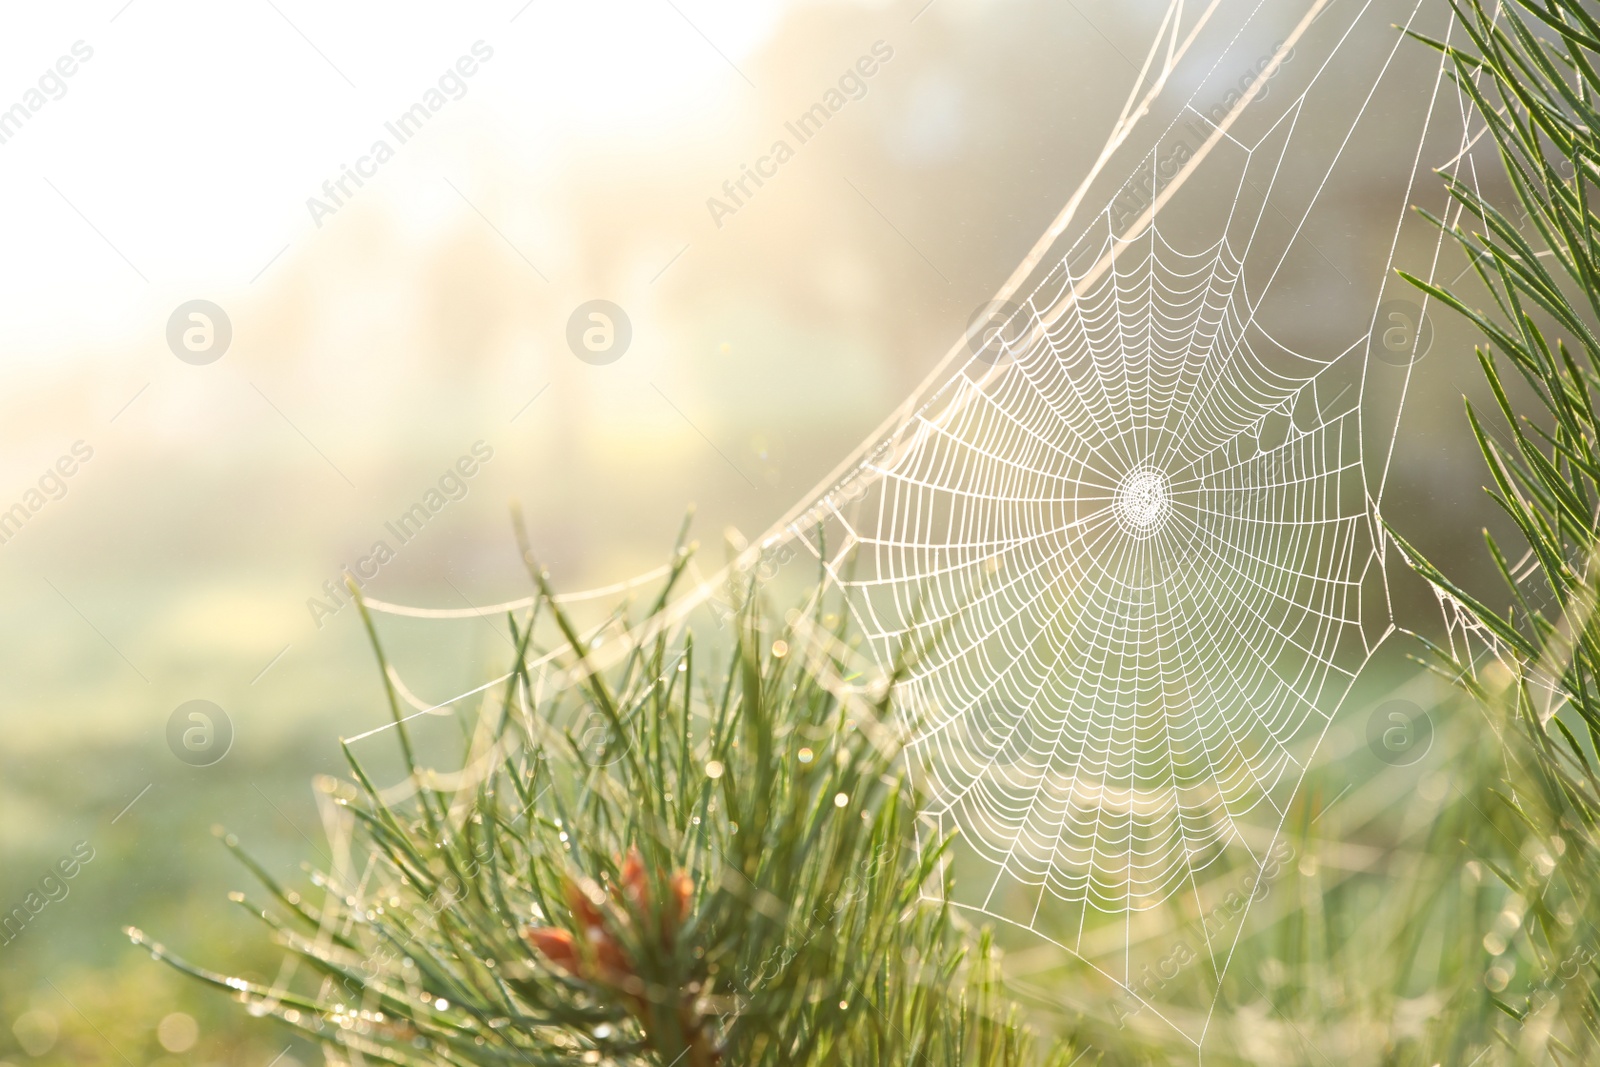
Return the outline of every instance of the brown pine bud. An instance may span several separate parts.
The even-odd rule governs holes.
[[[573,937],[568,931],[559,928],[529,926],[522,931],[523,936],[530,946],[552,963],[564,970],[575,975],[579,973],[578,958]]]

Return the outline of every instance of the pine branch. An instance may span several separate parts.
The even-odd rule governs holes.
[[[1476,625],[1507,672],[1480,671],[1473,659],[1433,646],[1441,670],[1473,695],[1488,716],[1498,773],[1474,781],[1477,849],[1492,877],[1512,893],[1511,922],[1492,925],[1482,944],[1513,961],[1486,975],[1492,1006],[1513,1020],[1506,1029],[1479,1023],[1470,1042],[1463,1025],[1483,991],[1464,986],[1454,994],[1455,1048],[1463,1053],[1481,1038],[1517,1050],[1520,1030],[1538,1012],[1549,1021],[1548,1053],[1559,1062],[1589,1062],[1600,1045],[1600,981],[1587,940],[1600,912],[1594,888],[1600,878],[1600,783],[1592,756],[1600,737],[1600,570],[1594,563],[1600,530],[1600,423],[1592,398],[1600,383],[1600,242],[1590,202],[1600,170],[1600,111],[1596,111],[1600,25],[1580,0],[1451,0],[1469,45],[1423,42],[1443,52],[1499,155],[1519,216],[1532,226],[1530,237],[1476,184],[1445,178],[1448,193],[1478,230],[1441,226],[1469,257],[1496,310],[1480,311],[1468,294],[1406,278],[1478,327],[1489,341],[1478,360],[1515,447],[1498,445],[1470,404],[1467,414],[1495,488],[1491,495],[1524,537],[1540,587],[1527,588],[1487,530],[1484,537],[1512,604],[1502,612],[1470,593],[1391,529],[1407,562]],[[1521,411],[1502,378],[1502,360],[1514,367],[1528,387],[1533,417]],[[1506,988],[1520,958],[1522,990]]]
[[[502,1064],[599,1063],[712,1067],[725,1064],[1019,1064],[1029,1061],[1029,1037],[1002,991],[993,945],[961,936],[944,904],[944,842],[915,846],[917,798],[899,771],[897,751],[869,733],[890,708],[835,695],[818,672],[785,654],[796,635],[768,628],[753,595],[740,618],[724,672],[696,678],[693,636],[671,643],[664,634],[608,669],[597,668],[577,623],[564,612],[519,531],[545,619],[567,643],[559,669],[584,676],[581,688],[536,707],[521,731],[508,728],[533,691],[525,660],[536,622],[511,620],[519,655],[500,703],[465,741],[458,766],[486,768],[449,789],[418,758],[395,707],[391,709],[413,794],[391,805],[346,746],[355,781],[322,783],[323,796],[340,811],[369,872],[357,886],[321,870],[305,894],[281,886],[228,839],[288,917],[250,906],[317,980],[306,988],[270,989],[185,962],[134,930],[131,935],[169,963],[324,1042],[332,1062],[354,1053],[394,1063]],[[573,737],[568,726],[584,715],[601,724],[610,763],[587,758],[595,739]],[[689,556],[680,538],[671,577],[649,610],[661,611]],[[393,694],[376,630],[363,609],[388,693]]]

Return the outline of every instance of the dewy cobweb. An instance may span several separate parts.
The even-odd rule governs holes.
[[[917,425],[854,519],[843,519],[854,569],[834,572],[885,655],[908,640],[928,648],[901,692],[926,723],[914,743],[937,814],[996,866],[995,887],[1007,876],[1039,886],[1036,909],[1049,895],[1111,911],[1159,905],[1236,836],[1235,822],[1302,767],[1287,745],[1313,717],[1324,721],[1354,671],[1338,662],[1362,655],[1359,584],[1370,550],[1354,389],[1322,379],[1333,360],[1289,353],[1254,322],[1238,256],[1227,237],[1193,255],[1174,250],[1154,227],[1102,282],[1075,298],[1067,267],[1029,300],[1025,315],[1043,325],[1014,350],[1000,337],[1009,365],[986,389],[970,378],[956,382],[949,407]]]
[[[1393,628],[1378,517],[1404,393],[1428,335],[1423,298],[1391,279],[1403,256],[1416,275],[1434,277],[1441,238],[1404,214],[1420,197],[1446,212],[1427,164],[1470,172],[1471,114],[1437,60],[1390,27],[1396,21],[1445,37],[1454,29],[1444,6],[1306,4],[1293,40],[1266,45],[1259,3],[1209,41],[1217,57],[1183,106],[1155,114],[1164,125],[1122,184],[1102,186],[1103,205],[1023,294],[1002,293],[998,314],[786,532],[812,546],[885,668],[915,650],[895,697],[913,722],[909,761],[928,800],[929,841],[955,832],[962,851],[954,903],[1047,936],[1142,1001],[1140,952],[1170,950],[1175,930],[1166,903],[1199,919],[1213,976],[1218,981],[1310,761],[1357,675]],[[1338,236],[1339,216],[1323,206],[1364,179],[1395,226],[1386,256],[1364,273],[1342,271],[1320,244]],[[1382,91],[1410,106],[1400,133],[1369,114]],[[1275,78],[1270,99],[1242,99],[1239,67]],[[1357,322],[1330,320],[1317,305],[1335,302],[1371,309]],[[1198,1003],[1200,1023],[1179,1028],[1198,1041],[1215,1003]]]
[[[1404,393],[1427,336],[1425,302],[1392,277],[1397,264],[1432,279],[1442,254],[1439,234],[1405,214],[1419,200],[1446,208],[1429,166],[1471,176],[1474,117],[1435,56],[1391,28],[1397,22],[1446,38],[1456,31],[1446,4],[1213,2],[1197,13],[1172,0],[1109,144],[1055,226],[978,325],[889,422],[752,549],[802,544],[812,551],[883,669],[916,650],[895,691],[931,840],[958,834],[957,904],[1033,931],[1070,951],[1113,990],[1153,1007],[1139,956],[1171,946],[1177,921],[1158,917],[1176,897],[1201,929],[1214,990],[1309,762],[1357,675],[1392,629],[1379,515]],[[1395,228],[1369,261],[1341,251],[1342,218],[1327,203],[1353,197]],[[1194,1003],[1191,1021],[1168,1020],[1198,1043],[1215,1001]],[[1357,320],[1328,314],[1332,306],[1367,308]],[[718,585],[705,582],[685,612]]]

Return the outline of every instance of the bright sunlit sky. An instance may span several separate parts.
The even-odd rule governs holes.
[[[436,227],[465,208],[438,179],[438,142],[493,142],[495,151],[530,172],[553,172],[567,153],[691,141],[754,106],[754,95],[734,69],[770,38],[784,4],[772,2],[633,2],[588,4],[344,5],[117,2],[11,8],[4,14],[0,48],[6,105],[16,101],[77,42],[93,54],[0,150],[0,182],[9,203],[33,205],[11,216],[1,256],[8,358],[55,358],[74,335],[114,336],[174,297],[242,289],[286,246],[305,255],[321,237],[304,202],[384,134],[383,125],[412,105],[480,39],[493,53],[427,133],[433,155],[410,144],[360,196],[392,202],[396,218],[419,230]],[[547,219],[517,236],[538,252],[546,274],[560,271],[559,223]]]

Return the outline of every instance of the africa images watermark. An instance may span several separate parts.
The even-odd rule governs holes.
[[[1247,67],[1218,104],[1203,113],[1192,106],[1179,138],[1165,153],[1157,153],[1152,167],[1142,169],[1140,176],[1127,184],[1112,204],[1113,224],[1120,228],[1150,205],[1164,183],[1174,177],[1244,95],[1265,73],[1283,42],[1279,42]],[[1266,80],[1270,82],[1295,55],[1291,48]],[[1263,85],[1254,98],[1259,101],[1267,95],[1268,89]]]
[[[70,46],[70,54],[60,56],[52,66],[39,76],[35,87],[25,90],[18,102],[0,112],[0,145],[9,142],[32,116],[42,110],[50,101],[59,100],[66,95],[68,88],[66,80],[78,72],[80,65],[93,57],[94,49],[80,39]]]
[[[394,520],[385,522],[384,527],[402,547],[417,536],[425,525],[451,503],[465,498],[469,491],[469,482],[494,456],[494,449],[483,440],[473,442],[469,454],[462,455],[438,478],[436,487],[430,487],[420,499]],[[396,557],[396,547],[380,537],[370,547],[368,553],[358,558],[354,567],[345,564],[340,573],[360,588],[377,575],[381,568]],[[348,601],[337,579],[328,579],[321,587],[327,598],[309,597],[306,603],[314,623],[320,630],[326,618],[338,613]]]
[[[349,201],[364,184],[364,179],[375,177],[379,166],[395,158],[396,147],[404,144],[417,134],[428,121],[451,101],[462,99],[468,92],[467,80],[477,73],[481,64],[489,61],[494,56],[494,49],[481,39],[470,45],[470,55],[463,55],[437,79],[436,85],[423,93],[420,101],[411,105],[394,120],[385,123],[385,129],[394,140],[394,146],[385,138],[375,139],[366,154],[357,158],[353,166],[341,164],[340,175],[322,184],[324,199],[314,196],[307,198],[306,205],[313,223],[320,229],[324,218],[334,214]]]
[[[1181,936],[1168,953],[1154,964],[1146,964],[1126,986],[1128,1003],[1116,1005],[1118,1029],[1125,1028],[1128,1019],[1136,1015],[1191,963],[1200,958],[1202,949],[1224,933],[1249,905],[1264,900],[1270,893],[1275,882],[1296,858],[1295,848],[1286,840],[1279,837],[1258,871],[1244,879],[1246,883],[1229,891],[1220,902],[1201,918],[1202,931],[1199,945],[1191,944],[1190,935]]]
[[[214,702],[203,699],[193,699],[178,705],[168,718],[165,734],[170,751],[181,761],[193,767],[208,767],[218,762],[229,753],[234,739],[234,729],[230,718],[224,709]]]
[[[769,179],[776,177],[780,166],[795,157],[796,146],[805,144],[821,130],[824,124],[853,100],[860,100],[868,94],[868,82],[894,55],[894,49],[881,39],[871,45],[870,53],[862,56],[838,78],[836,85],[825,90],[820,102],[814,104],[794,120],[785,122],[784,127],[797,143],[793,146],[782,137],[773,142],[767,154],[758,157],[753,165],[741,164],[739,176],[724,182],[721,189],[725,199],[714,196],[708,198],[706,204],[712,220],[719,229],[723,227],[725,217],[736,214]]]
[[[64,900],[70,893],[69,882],[79,874],[82,867],[95,859],[95,851],[87,840],[76,843],[69,854],[62,856],[38,881],[35,888],[30,888],[20,903],[0,917],[0,945],[10,945],[25,929],[49,904]]]
[[[0,544],[9,543],[29,520],[50,502],[64,498],[68,492],[67,480],[94,456],[94,449],[81,439],[72,444],[69,453],[61,456],[41,474],[35,486],[25,490],[19,501],[0,513]]]

